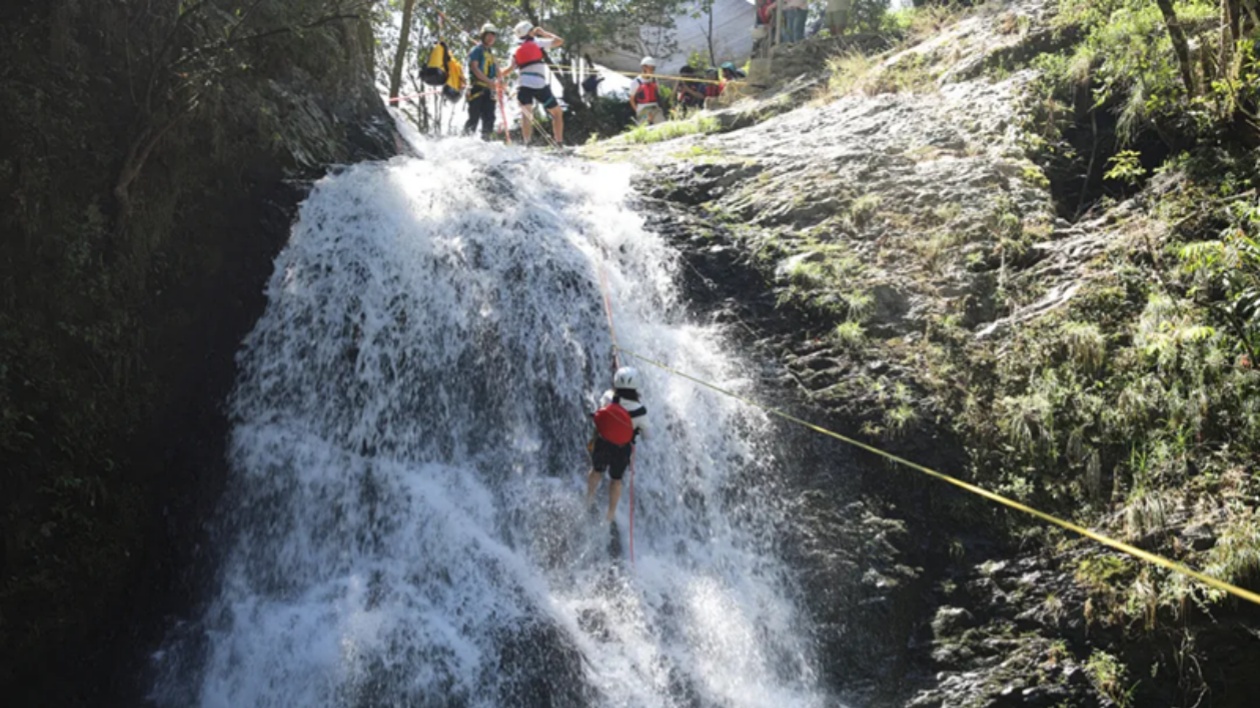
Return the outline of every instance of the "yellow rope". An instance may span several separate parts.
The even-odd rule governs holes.
[[[651,77],[655,79],[663,79],[678,80],[690,83],[729,84],[739,84],[746,83],[746,80],[729,79],[725,80],[719,79],[707,79],[699,77],[693,77],[653,73]],[[619,71],[606,68],[598,68],[597,72],[615,74],[633,78],[640,76],[642,72],[631,72]],[[555,64],[546,64],[547,67],[558,73],[568,73],[577,74],[575,70]]]
[[[1144,550],[969,483],[796,417],[778,409],[767,406],[711,383],[672,368],[665,364],[620,347],[615,347],[625,354],[669,373],[689,380],[719,393],[816,432],[839,440],[915,470],[1012,509],[1020,511],[1147,562],[1183,575],[1257,605],[1260,605],[1260,594],[1234,585],[1167,558]]]

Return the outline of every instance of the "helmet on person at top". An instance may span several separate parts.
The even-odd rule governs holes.
[[[517,37],[523,39],[531,34],[534,28],[533,24],[525,19],[514,26],[514,31]]]
[[[650,66],[655,68],[656,64],[655,59],[649,56],[645,56],[641,61],[641,66]]]
[[[481,28],[480,32],[480,36],[483,40],[486,34],[493,34],[497,36],[499,33],[498,29],[492,23],[486,22]]]
[[[639,386],[639,373],[635,368],[627,366],[618,369],[615,373],[613,379],[613,386],[617,389],[625,389],[637,391]]]

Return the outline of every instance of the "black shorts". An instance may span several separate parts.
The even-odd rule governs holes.
[[[607,472],[612,480],[621,480],[630,462],[633,445],[617,446],[597,436],[592,454],[592,462],[593,470],[600,473]]]
[[[518,87],[518,99],[521,104],[527,106],[533,105],[536,98],[545,110],[549,110],[559,105],[550,87],[536,88],[522,87]]]

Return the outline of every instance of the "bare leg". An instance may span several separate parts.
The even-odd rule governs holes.
[[[561,107],[557,106],[549,111],[552,117],[553,133],[554,138],[557,145],[563,145],[563,134],[564,128],[563,111]]]
[[[593,508],[594,504],[594,498],[603,477],[602,473],[597,471],[592,470],[588,476],[588,481],[587,504],[588,508]]]
[[[609,488],[609,507],[607,515],[607,520],[611,522],[615,519],[615,514],[621,493],[622,483],[620,480],[611,480]]]
[[[521,104],[521,126],[523,141],[525,145],[529,144],[532,132],[532,114],[533,106],[529,105]]]

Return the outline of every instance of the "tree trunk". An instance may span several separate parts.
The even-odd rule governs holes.
[[[1182,79],[1190,99],[1197,96],[1188,44],[1183,29],[1178,20],[1171,0],[1155,0],[1163,16],[1177,58]]]
[[[708,27],[706,36],[709,53],[709,66],[717,67],[716,57],[713,44],[714,0],[709,0],[708,5]]]
[[[1235,79],[1233,68],[1234,53],[1241,35],[1241,21],[1242,9],[1240,0],[1220,0],[1221,12],[1221,31],[1218,67],[1218,78]]]
[[[390,79],[389,98],[395,98],[399,95],[399,91],[402,81],[403,72],[407,59],[415,0],[404,0],[401,30]]]

